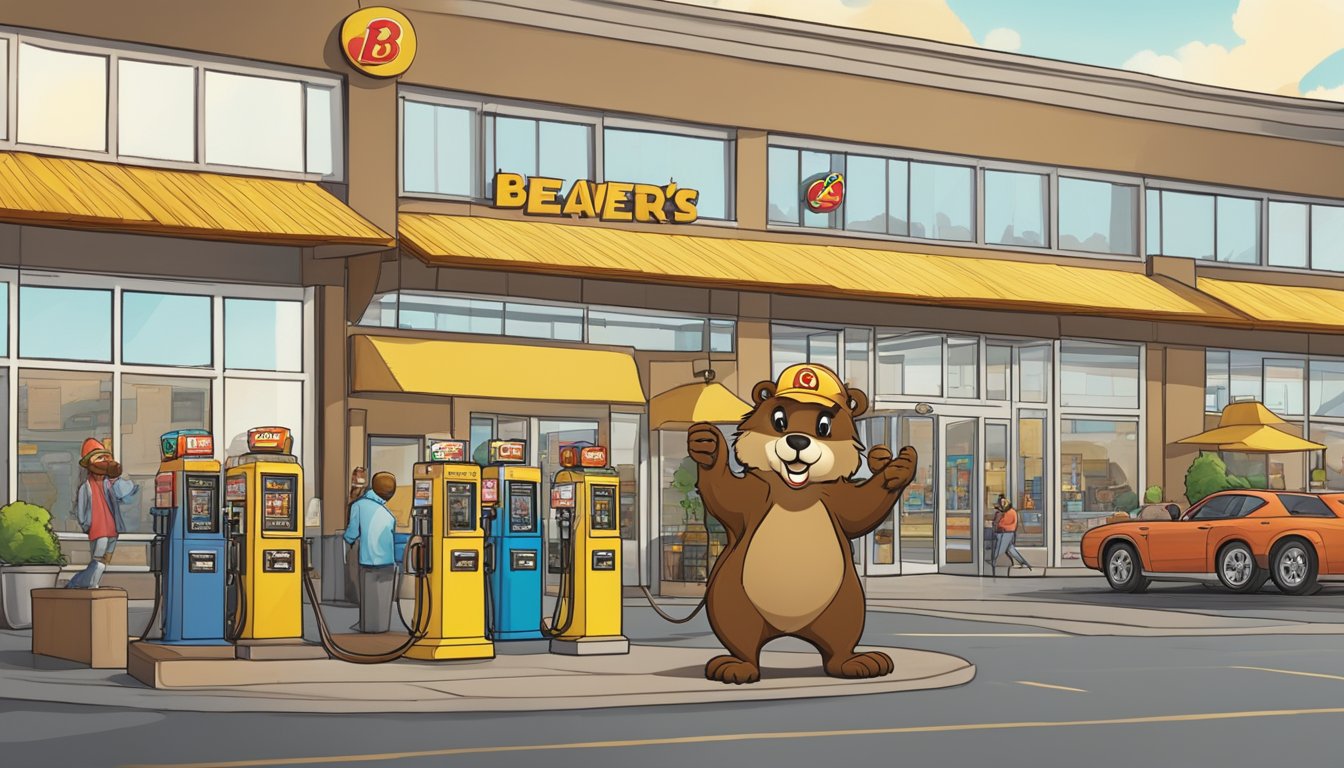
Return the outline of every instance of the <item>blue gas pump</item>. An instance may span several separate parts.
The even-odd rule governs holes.
[[[492,639],[497,641],[543,639],[540,629],[542,611],[544,534],[538,508],[538,498],[541,475],[539,467],[526,466],[527,442],[495,440],[489,443],[489,463],[482,471],[482,502],[489,525],[486,562],[489,573]]]
[[[204,430],[179,430],[161,435],[161,468],[155,479],[155,494],[152,512],[155,535],[151,568],[158,574],[162,609],[162,643],[189,645],[225,645],[225,593],[227,532],[221,518],[221,464],[215,458],[212,434]]]

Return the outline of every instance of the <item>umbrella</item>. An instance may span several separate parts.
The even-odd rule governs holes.
[[[660,429],[673,424],[684,425],[702,421],[717,423],[737,423],[752,409],[752,405],[742,400],[721,384],[710,382],[683,385],[653,397],[649,406],[650,429]]]
[[[1232,403],[1225,407],[1216,428],[1176,441],[1180,444],[1213,446],[1222,451],[1257,453],[1285,453],[1305,451],[1324,450],[1327,446],[1303,439],[1277,428],[1272,425],[1287,423],[1258,402],[1246,401]]]

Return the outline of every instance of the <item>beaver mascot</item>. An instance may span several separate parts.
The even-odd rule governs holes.
[[[917,457],[913,448],[905,446],[895,458],[885,446],[874,447],[867,453],[871,477],[860,482],[852,480],[862,460],[855,419],[868,408],[865,393],[845,386],[832,370],[812,363],[786,368],[777,382],[763,381],[753,389],[754,408],[741,422],[732,445],[745,473],[739,476],[730,469],[722,435],[713,424],[697,423],[688,432],[688,450],[698,467],[698,489],[707,511],[726,528],[728,543],[711,572],[706,597],[709,620],[715,634],[729,653],[713,658],[706,667],[706,678],[739,685],[760,680],[759,657],[763,645],[778,637],[794,635],[819,649],[827,675],[845,678],[877,677],[893,672],[891,657],[881,652],[855,653],[865,621],[865,599],[848,543],[881,525],[914,475]]]

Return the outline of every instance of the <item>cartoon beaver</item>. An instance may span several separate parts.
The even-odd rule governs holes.
[[[913,476],[917,458],[913,447],[904,447],[894,459],[886,446],[873,447],[867,455],[872,477],[857,483],[851,478],[859,470],[862,449],[854,420],[868,408],[865,393],[845,386],[834,372],[821,365],[803,364],[786,368],[778,382],[762,381],[753,388],[754,409],[740,423],[732,448],[745,471],[740,477],[730,470],[722,436],[714,425],[699,422],[688,431],[688,451],[698,465],[698,489],[707,511],[726,528],[728,543],[710,574],[706,598],[711,628],[729,653],[713,658],[706,666],[706,678],[737,684],[759,681],[759,654],[765,643],[782,636],[800,637],[820,650],[826,674],[846,678],[877,677],[894,671],[890,656],[880,652],[855,653],[865,620],[865,599],[847,541],[867,534],[884,520]]]

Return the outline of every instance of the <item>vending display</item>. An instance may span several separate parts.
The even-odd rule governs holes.
[[[594,485],[591,489],[591,530],[617,530],[618,518],[616,508],[616,488],[612,486],[600,485]]]
[[[293,532],[298,530],[297,506],[295,502],[296,478],[288,475],[284,476],[263,475],[261,483],[262,487],[262,531]]]
[[[432,505],[432,481],[428,480],[416,479],[413,485],[413,507],[428,507]]]
[[[538,520],[535,505],[537,487],[535,483],[514,481],[509,483],[509,502],[508,519],[510,532],[520,533],[536,532]]]
[[[470,483],[463,483],[447,482],[445,490],[445,494],[447,501],[447,531],[470,531],[476,528],[474,496],[474,485]]]
[[[189,531],[195,533],[219,533],[219,523],[217,511],[218,503],[218,477],[197,475],[187,477],[187,497],[188,521]]]

